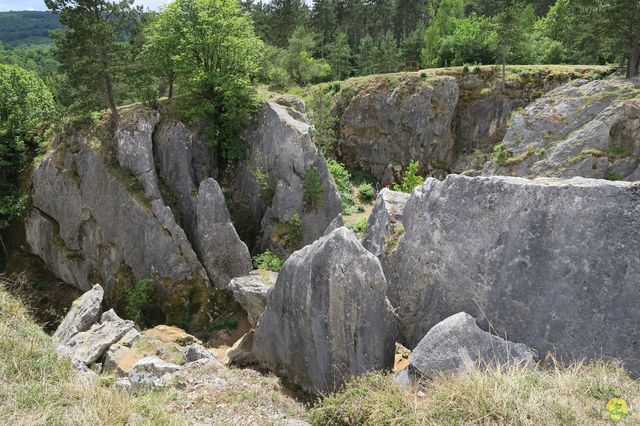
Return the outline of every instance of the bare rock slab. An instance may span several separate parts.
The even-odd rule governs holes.
[[[275,284],[278,274],[270,271],[259,270],[251,272],[248,276],[238,277],[232,279],[229,285],[235,300],[244,308],[248,315],[248,319],[251,325],[255,327],[266,306],[268,293]]]

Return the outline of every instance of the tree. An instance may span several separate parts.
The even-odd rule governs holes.
[[[335,40],[328,47],[328,61],[332,68],[334,75],[337,79],[345,79],[351,75],[351,50],[347,40],[346,34],[341,31],[336,35]]]
[[[312,10],[312,18],[311,18],[314,31],[320,35],[320,57],[324,58],[326,54],[325,46],[328,44],[331,37],[335,33],[337,28],[336,13],[336,0],[314,0]]]
[[[422,27],[418,27],[413,31],[405,38],[401,41],[401,48],[402,56],[404,61],[419,61],[424,44],[424,39],[425,29]]]
[[[395,38],[392,32],[388,31],[379,41],[376,51],[376,56],[377,72],[386,73],[397,72],[399,68],[399,60],[398,51]]]
[[[176,78],[182,81],[189,95],[182,100],[187,118],[201,120],[205,125],[204,129],[211,145],[217,148],[221,160],[240,158],[245,154],[245,146],[238,134],[237,129],[249,123],[251,112],[256,108],[257,103],[250,80],[257,74],[259,61],[262,50],[262,43],[254,32],[251,20],[242,10],[237,0],[176,0],[161,10],[160,15],[149,36],[150,44],[167,35],[174,43],[159,43],[155,45],[159,50],[157,54],[171,57],[170,65],[175,67]],[[147,50],[152,49],[154,45],[148,45]]]
[[[272,0],[270,6],[270,34],[267,39],[277,46],[284,47],[288,44],[288,40],[296,29],[302,26],[305,26],[309,19],[309,10],[303,0]]]
[[[317,45],[317,35],[309,32],[303,27],[297,28],[289,39],[288,46],[284,63],[284,67],[292,80],[299,85],[304,86],[312,82],[318,82],[326,79],[331,73],[331,66],[324,61],[313,58],[312,52]]]
[[[455,19],[463,18],[464,14],[464,7],[463,0],[442,0],[436,14],[432,24],[426,29],[424,40],[424,47],[422,50],[422,62],[425,67],[432,67],[436,65],[438,55],[442,41],[445,37],[453,33],[455,26]]]
[[[18,182],[21,174],[29,164],[39,147],[40,139],[38,135],[39,128],[51,118],[55,111],[55,105],[52,94],[45,84],[33,73],[15,65],[0,65],[0,230],[8,226],[11,219],[21,214],[28,196],[21,190]]]
[[[499,0],[498,13],[494,19],[494,24],[496,36],[496,48],[497,54],[502,65],[502,90],[506,85],[506,65],[509,54],[513,52],[522,42],[526,30],[524,22],[528,21],[528,17],[533,15],[532,5],[524,7],[522,0]]]
[[[452,34],[443,40],[439,51],[437,61],[440,66],[447,64],[451,66],[460,66],[466,64],[489,64],[494,62],[495,54],[493,47],[493,42],[496,38],[490,18],[473,14],[469,18],[461,19],[455,21],[455,29]]]
[[[45,0],[47,7],[54,13],[58,14],[61,22],[68,29],[55,35],[57,55],[70,82],[78,93],[78,99],[94,107],[102,102],[95,102],[95,94],[102,94],[102,101],[111,111],[112,117],[117,118],[117,98],[114,88],[114,81],[123,75],[118,71],[126,65],[125,45],[117,41],[126,38],[129,29],[133,27],[141,9],[133,6],[134,0],[121,0],[112,2],[105,0]]]
[[[360,40],[359,50],[357,59],[358,71],[359,75],[369,75],[376,72],[377,58],[377,47],[373,38],[367,35]]]
[[[141,55],[144,62],[149,64],[154,74],[158,77],[166,84],[167,90],[167,98],[172,99],[174,91],[174,84],[177,77],[179,54],[178,48],[179,44],[179,33],[176,27],[170,22],[166,21],[172,17],[168,12],[157,16],[145,29],[145,43],[142,49]]]

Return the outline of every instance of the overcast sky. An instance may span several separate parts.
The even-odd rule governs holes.
[[[34,10],[47,10],[43,0],[0,0],[0,11],[11,11]],[[153,10],[158,10],[160,6],[166,4],[169,0],[136,0],[136,4],[145,6],[145,8],[149,8]]]

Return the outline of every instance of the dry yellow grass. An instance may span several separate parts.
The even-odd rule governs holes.
[[[352,380],[342,392],[325,397],[312,411],[311,417],[315,425],[382,425],[387,424],[426,425],[499,424],[532,425],[603,425],[612,424],[606,408],[607,403],[614,397],[623,398],[629,405],[630,409],[627,416],[618,424],[640,424],[640,385],[635,381],[631,380],[624,370],[615,363],[596,362],[592,364],[577,363],[567,366],[554,365],[536,370],[523,367],[497,368],[460,375],[443,375],[408,392],[401,390],[392,384],[388,376],[377,374]]]

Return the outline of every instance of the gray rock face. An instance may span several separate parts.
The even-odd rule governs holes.
[[[257,363],[258,362],[252,352],[253,345],[254,331],[252,330],[247,333],[240,338],[227,353],[228,363],[230,365],[234,365],[238,367],[246,367]]]
[[[461,312],[450,317],[435,325],[420,342],[409,357],[410,369],[419,375],[425,377],[433,377],[439,373],[454,372],[465,372],[473,369],[491,366],[522,365],[534,365],[535,353],[524,344],[511,342],[486,332],[478,327],[474,318],[465,313]]]
[[[68,341],[66,345],[72,355],[86,365],[89,365],[98,360],[105,354],[108,349],[128,332],[136,326],[132,321],[120,319],[112,309],[102,315],[100,324],[95,324],[87,331],[78,333]]]
[[[302,244],[309,244],[322,236],[327,226],[341,211],[341,201],[334,182],[329,173],[325,161],[311,141],[308,124],[293,117],[285,107],[269,101],[258,115],[257,124],[246,131],[244,136],[251,148],[247,158],[239,165],[233,201],[237,209],[243,210],[249,219],[260,226],[262,233],[257,245],[260,251],[269,249],[281,255],[286,255],[298,248],[294,242],[281,240],[279,230],[291,223],[294,214],[299,216],[302,227]],[[314,181],[321,194],[315,205],[304,205],[304,186],[305,178],[309,181]],[[264,179],[256,179],[262,175]]]
[[[148,357],[140,360],[134,365],[129,375],[129,380],[131,384],[131,390],[134,391],[146,390],[155,388],[165,386],[170,382],[174,374],[182,369],[180,366],[166,362],[157,357]]]
[[[498,335],[530,345],[543,357],[547,351],[557,351],[558,356],[572,359],[614,357],[623,360],[630,372],[640,373],[637,343],[640,339],[637,304],[640,300],[640,261],[640,189],[637,184],[577,178],[569,180],[541,179],[532,181],[509,177],[473,178],[451,175],[441,182],[431,179],[414,191],[403,212],[404,237],[385,265],[389,284],[388,297],[398,313],[402,342],[408,347],[415,347],[429,329],[452,314],[463,311],[481,319],[481,326],[486,329],[489,322]]]
[[[394,162],[406,165],[411,161],[436,158],[439,162],[452,164],[455,158],[453,148],[455,142],[452,131],[452,124],[459,95],[459,91],[455,77],[443,76],[425,81],[414,79],[402,82],[392,91],[386,86],[360,92],[352,99],[341,118],[338,152],[341,159],[348,164],[370,173],[379,180],[394,177],[388,176],[387,167]]]
[[[411,194],[393,191],[385,188],[379,193],[372,212],[368,220],[368,224],[363,243],[364,247],[375,255],[380,258],[384,255],[388,255],[397,245],[404,230],[403,226],[401,222],[403,209]]]
[[[266,306],[268,293],[275,284],[278,274],[270,271],[253,271],[247,276],[233,278],[229,285],[230,289],[233,293],[234,298],[243,308],[247,313],[250,324],[255,327]]]
[[[56,347],[56,351],[61,358],[68,359],[71,363],[74,368],[74,374],[77,379],[82,382],[89,383],[93,383],[98,378],[98,374],[88,368],[86,364],[74,355],[72,351],[66,346],[61,344]]]
[[[215,152],[207,147],[206,142],[202,136],[188,128],[183,123],[167,119],[159,123],[154,133],[153,156],[157,167],[159,179],[174,193],[177,208],[180,213],[180,224],[191,240],[197,234],[196,223],[197,188],[204,179],[217,176],[216,158]]]
[[[224,289],[228,287],[229,282],[232,277],[247,274],[252,268],[251,257],[245,243],[241,241],[232,223],[227,209],[222,191],[215,180],[210,178],[203,181],[200,185],[198,193],[196,209],[196,232],[194,240],[194,246],[208,274],[210,280],[216,287]]]
[[[33,208],[26,220],[26,238],[33,253],[38,255],[56,275],[66,282],[84,290],[90,289],[90,282],[97,276],[103,284],[107,298],[113,294],[115,282],[120,271],[129,271],[134,280],[150,277],[155,279],[163,300],[180,304],[182,297],[179,283],[187,281],[207,294],[210,290],[206,272],[198,260],[183,230],[178,226],[170,209],[159,198],[150,202],[141,194],[132,193],[118,171],[107,164],[79,133],[63,141],[35,167],[33,175]],[[202,307],[206,309],[206,302],[202,301]]]
[[[296,252],[286,261],[268,298],[267,308],[256,327],[253,344],[253,354],[265,366],[281,374],[310,393],[315,393],[336,389],[350,376],[363,374],[368,371],[391,368],[394,356],[394,338],[387,327],[386,300],[385,296],[386,282],[378,259],[362,247],[355,234],[343,227]]]
[[[99,284],[95,284],[92,289],[83,294],[82,296],[74,301],[70,309],[61,323],[58,327],[53,335],[54,340],[63,344],[67,342],[78,333],[88,330],[100,318],[101,308],[104,292],[102,288]]]
[[[327,235],[334,231],[334,230],[339,228],[345,226],[344,220],[342,214],[340,214],[334,218],[330,223],[325,230],[324,235]]]
[[[487,164],[482,174],[489,175],[496,174],[529,177],[547,176],[558,177],[571,177],[576,176],[634,181],[640,179],[640,85],[620,78],[594,81],[576,80],[551,92],[530,105],[522,112],[515,115],[503,141],[507,164]]]

